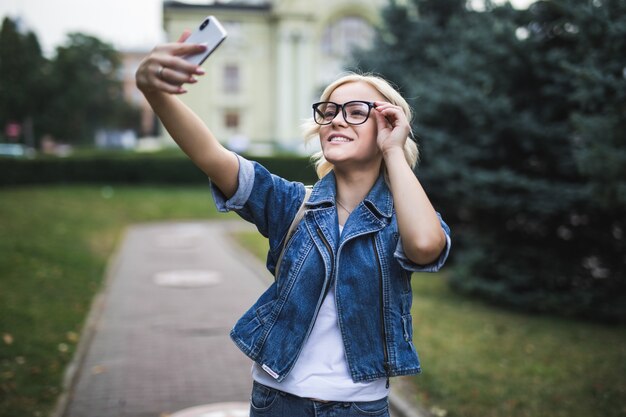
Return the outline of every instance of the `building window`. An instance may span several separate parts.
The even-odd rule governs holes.
[[[227,111],[224,115],[224,125],[227,129],[231,129],[235,130],[239,128],[240,122],[240,116],[239,112],[235,111]]]
[[[350,54],[355,47],[360,48],[365,48],[370,46],[373,40],[375,33],[374,29],[370,23],[364,19],[358,16],[346,16],[332,22],[326,27],[322,36],[322,50],[325,54],[344,57]]]
[[[237,94],[240,90],[240,71],[238,65],[225,65],[223,73],[223,80],[224,92],[230,94]]]

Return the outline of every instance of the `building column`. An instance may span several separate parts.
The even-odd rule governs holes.
[[[282,145],[286,145],[290,139],[292,120],[294,116],[294,108],[292,100],[293,94],[293,79],[294,71],[292,66],[290,30],[279,22],[277,41],[278,40],[276,71],[277,75],[276,82],[276,98],[277,102],[275,115],[276,119],[276,140]]]
[[[299,139],[302,137],[301,130],[301,125],[303,120],[311,117],[312,113],[311,105],[316,98],[315,87],[316,89],[313,71],[313,49],[316,45],[312,45],[313,39],[310,27],[305,27],[301,32],[301,38],[298,47],[298,59],[299,66],[298,71],[299,75],[298,94],[299,101],[297,106],[298,110],[297,131]]]

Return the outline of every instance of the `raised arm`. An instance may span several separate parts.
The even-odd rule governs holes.
[[[238,161],[235,155],[222,146],[202,120],[176,96],[186,93],[184,85],[198,82],[196,77],[204,74],[202,68],[184,60],[181,56],[202,51],[205,47],[201,45],[187,44],[182,43],[189,36],[189,32],[185,32],[177,43],[171,43],[158,46],[142,61],[136,73],[136,85],[144,95],[168,132],[178,145],[189,157],[212,181],[228,199],[234,194],[238,185]]]
[[[398,107],[388,103],[378,102],[375,113],[377,119],[378,131],[378,142],[383,155],[393,197],[399,229],[405,254],[410,260],[420,265],[426,265],[435,261],[446,246],[446,236],[438,217],[426,193],[412,171],[404,156],[403,147],[410,130],[409,124],[402,110]]]

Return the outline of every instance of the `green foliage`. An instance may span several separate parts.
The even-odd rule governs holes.
[[[465,8],[461,2],[446,2],[446,7],[433,0],[414,0],[420,11],[419,18],[413,17],[404,6],[392,5],[385,12],[386,27],[380,32],[375,45],[376,54],[362,54],[357,57],[361,70],[375,71],[397,83],[416,111],[415,129],[421,138],[424,163],[418,172],[439,210],[454,224],[457,272],[451,281],[456,289],[486,297],[492,301],[534,311],[547,311],[612,320],[626,320],[626,115],[626,75],[623,58],[626,54],[626,4],[618,1],[590,1],[558,0],[537,2],[527,10],[515,10],[506,4],[478,12]]]
[[[5,17],[0,33],[0,129],[8,122],[16,122],[33,128],[32,138],[26,138],[27,144],[34,145],[43,135],[49,134],[61,142],[76,144],[92,142],[97,128],[137,128],[139,124],[139,110],[125,101],[123,97],[122,83],[119,77],[121,61],[119,54],[112,46],[92,36],[79,33],[70,34],[65,45],[58,47],[55,56],[49,60],[43,56],[36,36],[30,32],[22,34],[11,19]]]
[[[84,183],[117,184],[208,184],[208,178],[181,152],[166,151],[161,154],[145,154],[112,152],[85,154],[67,158],[44,157],[30,160],[26,159],[0,159],[0,187],[33,184],[54,184],[63,183],[67,184]],[[315,182],[316,175],[308,157],[278,156],[274,157],[251,157],[276,174],[291,180],[311,184]]]
[[[78,33],[69,34],[68,44],[57,48],[56,57],[52,62],[49,77],[50,96],[47,101],[44,123],[50,134],[64,142],[81,143],[91,143],[96,130],[105,126],[115,127],[117,117],[130,109],[124,100],[122,86],[117,76],[121,62],[118,54],[111,45],[102,42],[94,37]]]
[[[5,125],[10,122],[24,123],[30,117],[42,110],[42,103],[45,96],[44,78],[47,67],[47,61],[42,55],[41,49],[36,37],[32,32],[24,33],[20,32],[15,22],[8,18],[4,18],[0,32],[0,129],[4,129]]]

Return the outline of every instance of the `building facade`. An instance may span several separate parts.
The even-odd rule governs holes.
[[[235,150],[261,153],[279,149],[294,151],[303,149],[301,127],[303,121],[311,116],[311,104],[316,101],[325,85],[340,76],[353,47],[367,47],[371,42],[380,19],[380,10],[388,0],[311,0],[231,1],[210,1],[201,5],[165,0],[163,7],[164,28],[170,41],[175,41],[185,29],[194,30],[207,14],[216,16],[228,32],[228,37],[203,65],[206,72],[198,84],[189,87],[189,92],[181,97],[205,122],[221,142]]]
[[[139,130],[137,133],[139,137],[148,137],[155,136],[157,128],[155,121],[156,117],[148,102],[136,86],[135,73],[141,62],[149,52],[145,50],[126,50],[121,52],[122,64],[121,66],[120,77],[123,87],[124,96],[127,101],[140,110],[140,121]]]

